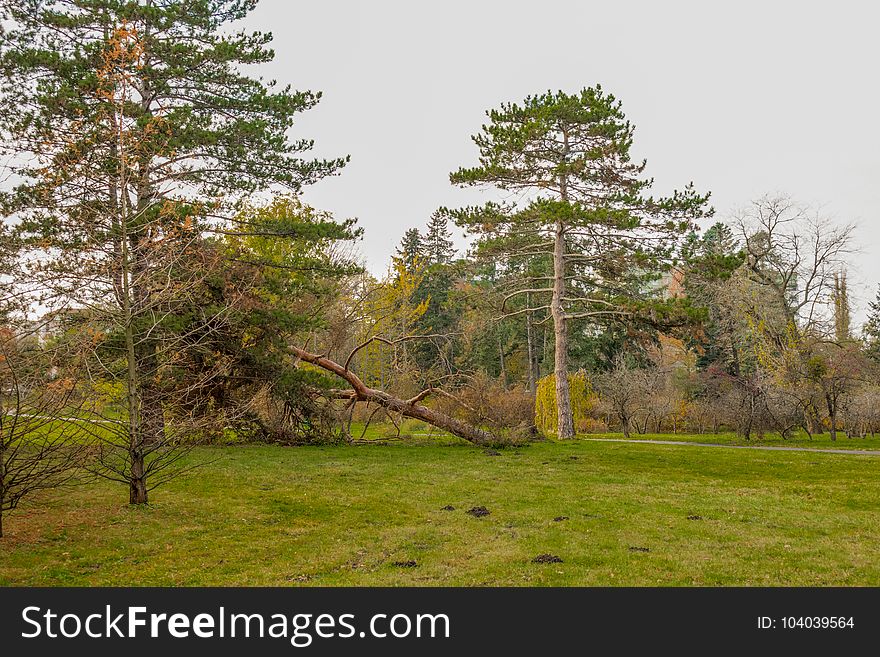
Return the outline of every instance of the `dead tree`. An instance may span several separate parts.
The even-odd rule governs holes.
[[[367,386],[357,374],[349,368],[355,354],[373,342],[378,341],[391,345],[402,340],[393,341],[375,336],[357,346],[349,355],[343,365],[320,354],[311,352],[296,346],[291,347],[296,356],[305,362],[309,363],[335,375],[342,379],[351,387],[347,390],[331,390],[327,394],[333,398],[346,400],[353,404],[360,403],[372,403],[391,413],[395,413],[401,416],[417,419],[478,445],[488,444],[497,441],[496,437],[491,433],[428,407],[420,402],[432,395],[453,396],[440,388],[428,387],[409,399],[397,397],[382,390]]]

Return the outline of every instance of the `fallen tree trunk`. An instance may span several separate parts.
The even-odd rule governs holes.
[[[302,360],[332,373],[346,381],[351,387],[350,391],[338,391],[338,397],[376,404],[391,412],[397,413],[405,417],[417,419],[478,445],[491,443],[497,440],[493,434],[418,403],[431,394],[442,392],[432,388],[428,388],[409,400],[393,396],[381,390],[369,387],[353,372],[345,366],[318,354],[293,346],[292,350]]]

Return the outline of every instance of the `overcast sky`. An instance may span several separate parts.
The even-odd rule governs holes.
[[[448,172],[477,159],[470,135],[479,130],[486,109],[548,90],[574,91],[597,82],[620,99],[628,117],[636,126],[634,154],[646,158],[659,194],[693,181],[699,190],[709,190],[719,219],[766,192],[787,192],[801,202],[818,205],[839,221],[858,221],[860,254],[854,259],[850,276],[859,320],[880,279],[880,123],[878,119],[880,43],[877,33],[880,10],[874,2],[749,2],[497,1],[263,0],[246,22],[248,28],[272,31],[277,58],[258,72],[266,77],[325,93],[322,102],[298,122],[294,135],[315,138],[318,155],[351,154],[351,162],[338,178],[323,181],[306,191],[306,201],[344,217],[357,216],[366,233],[361,248],[372,271],[381,271],[406,227],[422,227],[435,207],[467,204],[482,198],[478,192],[451,187]]]

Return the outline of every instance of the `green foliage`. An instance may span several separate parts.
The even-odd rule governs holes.
[[[743,338],[747,333],[743,318],[738,316],[731,308],[733,291],[735,287],[734,273],[742,267],[745,261],[745,253],[734,237],[730,228],[722,223],[716,223],[699,236],[695,232],[689,237],[684,253],[682,270],[684,291],[694,307],[703,311],[705,315],[699,323],[694,325],[695,330],[685,336],[687,345],[698,353],[697,365],[700,370],[717,367],[736,375],[742,367],[746,349]]]
[[[562,320],[581,320],[590,325],[590,331],[619,320],[629,326],[640,323],[650,331],[695,319],[683,299],[659,299],[656,282],[678,254],[682,235],[693,229],[693,220],[713,213],[707,206],[708,195],[700,195],[690,186],[664,199],[648,195],[653,181],[643,175],[646,163],[631,160],[634,128],[624,115],[620,101],[597,85],[574,94],[559,92],[530,96],[521,104],[509,103],[487,113],[489,121],[473,139],[479,151],[479,165],[451,173],[450,182],[463,186],[489,185],[515,193],[524,200],[522,205],[494,202],[445,212],[476,238],[476,256],[495,265],[503,315],[527,314],[537,321],[545,320],[552,304],[554,269],[551,254],[560,250],[563,266]]]
[[[126,406],[116,446],[126,457],[115,463],[113,476],[138,488],[138,502],[146,502],[146,474],[157,470],[145,455],[172,444],[175,425],[186,435],[194,433],[192,420],[215,417],[221,430],[230,399],[250,387],[267,384],[282,400],[281,415],[298,417],[308,374],[294,372],[283,340],[315,325],[316,298],[328,290],[327,281],[353,268],[336,260],[331,244],[358,236],[351,222],[338,223],[287,198],[255,211],[247,199],[270,188],[291,193],[340,170],[348,158],[311,159],[312,140],[287,138],[296,116],[316,106],[321,94],[284,88],[246,73],[249,65],[272,61],[271,34],[229,29],[255,8],[256,0],[202,0],[146,3],[117,0],[24,2],[0,0],[4,28],[0,33],[0,134],[14,187],[0,195],[0,214],[17,219],[18,235],[26,247],[40,251],[25,271],[56,303],[91,309],[85,320],[96,337],[95,364],[102,376],[124,383]]]
[[[406,270],[411,273],[417,272],[426,264],[425,251],[422,236],[417,228],[411,228],[406,231],[399,245],[396,250],[396,257],[403,265]]]
[[[880,285],[878,289],[875,299],[869,303],[869,311],[867,319],[864,325],[863,330],[866,346],[866,354],[875,362],[880,363]]]
[[[446,214],[440,211],[435,211],[429,220],[423,242],[423,252],[430,265],[448,265],[454,257],[456,252],[452,240],[452,234],[448,227],[448,218]]]
[[[328,214],[314,210],[295,197],[279,196],[264,205],[248,205],[236,219],[249,230],[229,235],[216,247],[224,249],[225,257],[205,288],[204,303],[224,308],[224,321],[213,325],[201,336],[196,318],[185,329],[199,349],[190,351],[187,370],[189,377],[216,370],[218,360],[225,363],[222,376],[214,376],[202,392],[212,397],[236,419],[232,425],[260,438],[283,442],[304,442],[327,439],[327,434],[333,432],[332,420],[314,399],[314,392],[334,385],[334,379],[318,368],[298,365],[289,347],[300,336],[323,327],[325,308],[339,297],[339,279],[359,272],[361,268],[340,253],[337,245],[357,238],[361,233],[352,220],[337,222]],[[243,415],[235,410],[239,407],[250,409]]]

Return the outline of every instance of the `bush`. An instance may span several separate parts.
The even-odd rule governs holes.
[[[568,374],[571,401],[575,430],[579,432],[590,432],[596,428],[596,419],[593,414],[595,410],[598,398],[593,389],[592,382],[584,371]],[[551,374],[542,378],[538,382],[534,406],[535,425],[540,433],[547,434],[556,434],[558,427],[558,421],[556,405],[556,396],[555,375]]]
[[[525,386],[506,387],[500,380],[494,379],[482,373],[474,377],[469,385],[457,391],[455,396],[460,400],[461,404],[454,404],[454,408],[446,411],[469,423],[482,426],[487,424],[495,428],[513,428],[532,425],[535,399]]]

